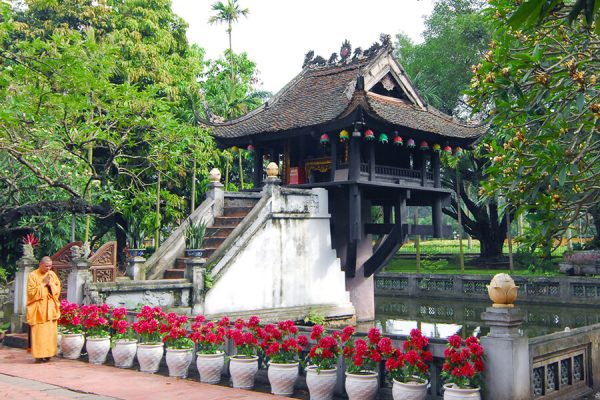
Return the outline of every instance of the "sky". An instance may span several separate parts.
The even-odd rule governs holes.
[[[406,33],[416,42],[422,42],[423,17],[430,14],[433,6],[433,0],[238,0],[241,7],[250,9],[250,14],[232,27],[232,46],[235,53],[246,52],[251,60],[256,61],[262,86],[257,88],[275,93],[301,71],[304,55],[311,50],[327,59],[334,52],[338,53],[343,41],[348,38],[353,48],[360,47],[366,49],[384,33],[394,36],[400,32]],[[209,25],[207,21],[212,14],[211,6],[217,0],[172,0],[174,11],[188,22],[188,40],[205,49],[207,58],[214,59],[219,57],[228,46],[228,38],[225,25]]]

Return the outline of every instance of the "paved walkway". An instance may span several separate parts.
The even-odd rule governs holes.
[[[24,350],[0,346],[0,399],[61,399],[114,400],[118,399],[135,400],[172,399],[230,400],[268,399],[272,400],[285,398],[267,394],[199,383],[199,382],[143,373],[133,370],[121,369],[106,365],[91,365],[85,362],[55,358],[50,363],[34,364],[31,355]]]

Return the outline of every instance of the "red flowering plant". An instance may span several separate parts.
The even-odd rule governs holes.
[[[112,338],[113,343],[119,340],[126,340],[130,341],[135,339],[131,324],[127,320],[127,309],[122,307],[120,308],[115,308],[112,310],[111,327],[114,332]]]
[[[386,369],[394,380],[404,383],[415,381],[422,383],[427,382],[429,378],[427,362],[430,362],[433,358],[431,352],[425,349],[428,344],[428,339],[422,335],[421,331],[417,329],[413,329],[407,339],[403,344],[402,350],[392,347],[390,339],[386,338],[381,339],[379,346],[380,350],[388,357],[385,364]]]
[[[58,321],[58,325],[60,326],[63,333],[72,334],[78,334],[83,333],[82,320],[79,308],[77,304],[68,302],[67,300],[63,299],[60,303],[60,317]]]
[[[265,353],[265,355],[272,363],[281,364],[290,364],[298,362],[300,353],[302,352],[302,348],[308,344],[308,339],[304,336],[297,336],[298,330],[294,322],[290,320],[280,321],[277,325],[269,324],[265,325],[264,328],[257,331],[258,335],[262,339],[260,346]]]
[[[310,348],[310,349],[306,359],[308,364],[316,367],[317,374],[322,370],[328,370],[333,369],[337,366],[338,359],[341,353],[341,338],[340,333],[336,331],[329,335],[324,335],[324,330],[322,326],[318,325],[313,325],[310,338],[317,343]],[[346,327],[344,331],[348,332],[348,328],[353,331],[347,336],[349,338],[355,330],[351,327]]]
[[[234,326],[228,325],[226,333],[227,337],[232,340],[238,356],[245,357],[253,357],[260,348],[258,340],[258,337],[262,336],[260,325],[260,319],[256,316],[251,316],[247,323],[242,319],[237,319],[233,325]]]
[[[80,312],[83,320],[82,324],[87,337],[98,338],[110,337],[110,326],[108,318],[111,310],[108,304],[97,305],[95,304],[81,306]]]
[[[31,247],[35,247],[39,245],[39,241],[35,236],[33,233],[29,233],[22,238],[22,244],[26,245],[30,245]]]
[[[216,354],[220,352],[221,348],[225,341],[226,330],[225,326],[229,325],[228,319],[224,321],[223,319],[216,323],[212,321],[206,321],[206,318],[202,315],[197,315],[191,327],[191,332],[188,337],[197,345],[198,353],[203,354]]]
[[[378,347],[378,345],[381,340],[381,334],[378,328],[372,328],[368,331],[367,340],[361,339],[353,339],[352,334],[346,335],[342,334],[347,340],[344,345],[343,351],[343,355],[346,362],[346,371],[353,374],[361,374],[370,373],[377,370],[377,365],[382,359],[382,354]]]
[[[131,325],[133,329],[140,337],[142,343],[149,344],[157,344],[162,342],[162,335],[159,329],[160,324],[164,321],[166,316],[160,307],[143,306],[138,314],[136,316],[138,320]]]
[[[441,374],[446,383],[452,383],[461,388],[475,388],[481,385],[482,381],[482,374],[484,370],[484,349],[479,343],[478,338],[472,336],[463,341],[459,335],[454,335],[449,337],[447,347],[444,351],[444,362]]]
[[[178,315],[173,312],[166,314],[165,319],[160,323],[159,331],[162,335],[162,341],[166,344],[167,348],[178,349],[190,349],[194,346],[192,340],[188,337],[187,326],[189,319],[186,315]]]

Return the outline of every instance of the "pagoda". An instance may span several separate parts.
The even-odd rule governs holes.
[[[253,180],[255,188],[261,188],[265,163],[273,162],[279,165],[282,184],[289,187],[310,188],[325,188],[328,192],[332,243],[346,276],[346,285],[360,321],[374,317],[373,276],[393,256],[409,234],[424,234],[436,237],[443,237],[442,208],[449,200],[451,191],[441,186],[441,154],[453,155],[470,146],[485,132],[486,126],[462,123],[428,105],[394,56],[389,36],[382,35],[381,40],[364,51],[358,48],[353,51],[348,41],[344,42],[338,54],[334,53],[327,60],[310,52],[306,55],[302,71],[280,91],[260,107],[239,118],[219,123],[207,123],[220,146],[247,148],[254,150]],[[432,207],[432,226],[417,226],[408,224],[406,206]],[[375,205],[383,208],[383,224],[372,221],[371,210]]]

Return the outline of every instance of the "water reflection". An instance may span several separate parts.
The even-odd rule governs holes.
[[[485,301],[467,301],[451,299],[440,300],[432,299],[422,299],[395,297],[382,297],[376,297],[376,319],[375,326],[380,326],[386,333],[401,334],[408,334],[412,328],[418,328],[430,337],[444,338],[454,334],[469,335],[476,334],[485,336],[490,330],[481,324],[480,314],[490,305]],[[526,314],[522,330],[530,337],[539,336],[563,330],[568,327],[575,328],[593,324],[600,322],[600,313],[598,308],[567,306],[516,304]]]

